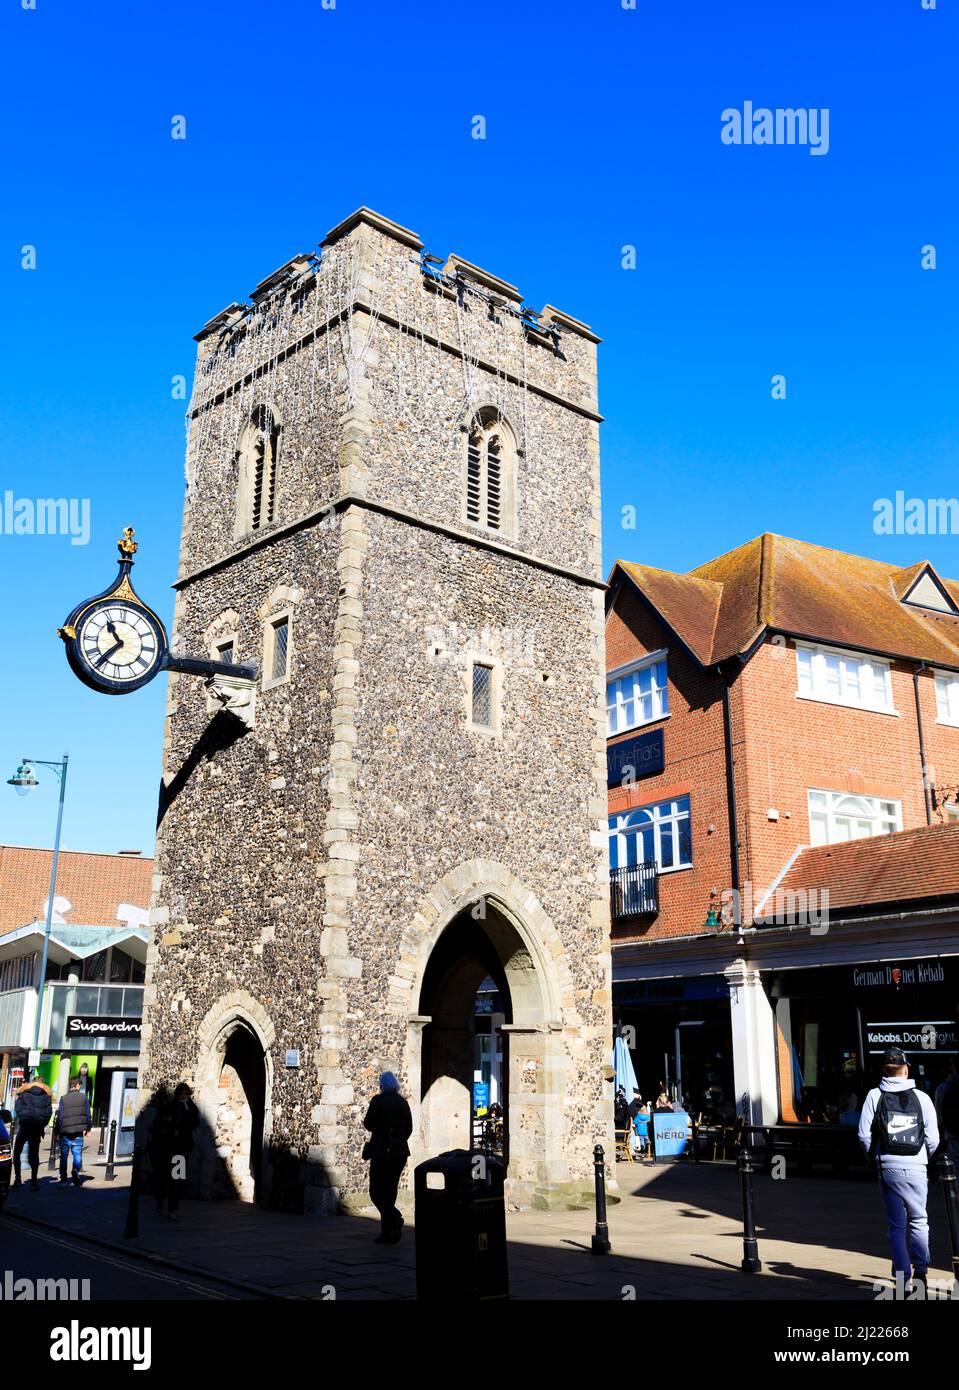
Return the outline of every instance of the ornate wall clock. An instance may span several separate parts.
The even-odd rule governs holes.
[[[74,608],[57,634],[63,639],[70,667],[82,682],[98,692],[113,695],[129,693],[143,686],[163,670],[216,678],[221,676],[244,682],[255,678],[256,666],[171,656],[164,624],[154,611],[138,597],[132,585],[130,574],[138,547],[133,528],[127,527],[119,542],[119,573],[111,587],[94,597],[85,600]]]

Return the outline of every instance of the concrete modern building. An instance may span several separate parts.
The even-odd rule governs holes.
[[[116,1078],[135,1077],[138,1068],[152,861],[134,853],[107,854],[61,851],[46,970],[42,991],[38,987],[45,932],[51,861],[51,851],[0,845],[0,1103],[8,1103],[16,1087],[23,1081],[37,1034],[35,1013],[40,1000],[39,1071],[57,1095],[67,1090],[68,1078],[84,1066],[94,1112],[106,1118]]]
[[[173,652],[259,662],[256,684],[220,682],[209,693],[190,678],[171,678],[147,988],[145,1087],[188,1079],[206,1120],[194,1179],[201,1192],[234,1189],[295,1210],[330,1212],[365,1190],[362,1118],[381,1069],[397,1072],[414,1110],[413,1161],[470,1142],[474,1083],[480,1078],[476,1001],[496,997],[484,1055],[499,1059],[510,1189],[516,1201],[565,1202],[591,1183],[593,1144],[611,1145],[611,1037],[596,342],[589,327],[554,308],[530,311],[515,286],[453,255],[440,262],[411,231],[363,207],[331,231],[317,255],[299,255],[205,325],[198,339]]]
[[[684,575],[620,561],[611,574],[608,601],[608,786],[615,1019],[635,1030],[635,1063],[646,1090],[663,1078],[697,1110],[711,1081],[743,1118],[755,1124],[847,1123],[873,1077],[882,1039],[900,1035],[927,1087],[942,1077],[956,1048],[959,987],[959,586],[922,561],[904,569],[768,533]]]

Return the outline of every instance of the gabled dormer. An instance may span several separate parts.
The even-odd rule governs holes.
[[[913,607],[959,617],[959,606],[928,560],[898,572],[893,578],[893,586],[901,602]]]

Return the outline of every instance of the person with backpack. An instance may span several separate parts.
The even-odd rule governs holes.
[[[959,1171],[959,1058],[952,1056],[949,1075],[937,1088],[935,1094],[936,1111],[949,1157]]]
[[[60,1099],[58,1110],[58,1124],[60,1139],[60,1177],[59,1186],[63,1188],[69,1186],[67,1173],[68,1157],[72,1155],[72,1181],[75,1188],[81,1187],[81,1172],[84,1137],[90,1132],[92,1121],[89,1102],[81,1076],[77,1075],[71,1081],[68,1093]]]
[[[37,1078],[20,1086],[16,1093],[15,1111],[18,1127],[13,1154],[14,1188],[22,1187],[21,1170],[22,1150],[26,1147],[32,1176],[30,1186],[35,1192],[39,1187],[38,1175],[40,1162],[40,1147],[43,1133],[52,1115],[52,1093],[49,1087]]]
[[[917,1089],[914,1081],[909,1078],[907,1058],[900,1048],[892,1047],[883,1052],[881,1086],[868,1091],[861,1114],[858,1137],[866,1153],[876,1165],[887,1217],[888,1238],[891,1246],[893,1278],[897,1280],[901,1272],[904,1287],[911,1279],[924,1287],[930,1259],[927,1211],[928,1159],[939,1146],[939,1132],[935,1108],[929,1097]]]

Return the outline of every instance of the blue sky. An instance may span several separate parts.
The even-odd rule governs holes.
[[[606,554],[684,570],[767,529],[903,564],[928,556],[946,575],[959,576],[956,537],[875,536],[871,521],[876,497],[957,495],[955,6],[923,10],[921,0],[720,4],[608,0],[419,5],[407,0],[273,0],[272,4],[36,0],[36,10],[3,7],[5,168],[0,269],[7,314],[0,494],[90,498],[91,540],[0,535],[5,680],[0,693],[0,766],[72,752],[64,840],[72,849],[152,848],[164,705],[163,681],[118,700],[90,693],[70,675],[54,631],[76,600],[103,588],[114,572],[114,541],[125,523],[138,527],[137,588],[169,618],[182,504],[184,401],[171,398],[171,377],[192,372],[195,330],[363,202],[417,230],[434,254],[456,252],[519,285],[535,308],[549,302],[591,323],[604,339],[600,361]],[[720,114],[749,100],[756,106],[830,109],[830,152],[818,157],[801,147],[723,145]],[[53,834],[56,779],[22,799],[0,783],[0,841],[46,845]],[[937,270],[920,269],[920,247],[936,245]],[[173,116],[186,116],[187,140],[170,139]],[[786,400],[771,399],[771,377],[786,375]],[[22,246],[36,246],[37,269],[21,269]],[[622,507],[637,507],[636,530],[621,529]],[[474,115],[486,116],[487,139],[470,138]],[[636,246],[636,269],[622,269],[622,247]]]

